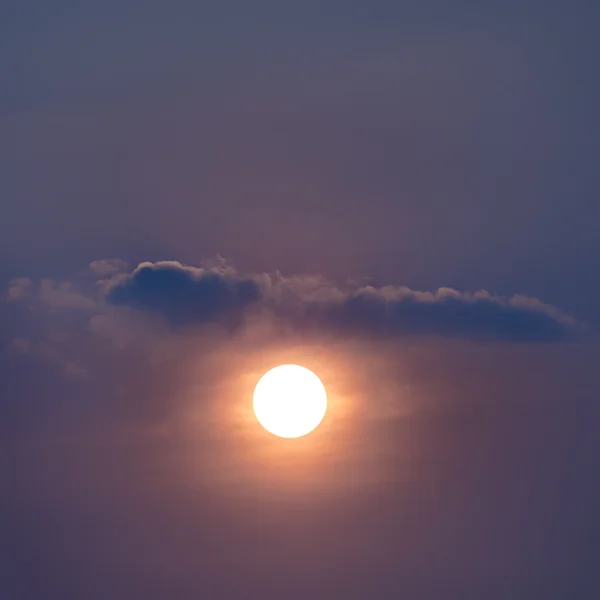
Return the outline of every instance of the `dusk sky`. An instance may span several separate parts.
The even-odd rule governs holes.
[[[440,600],[594,600],[600,597],[600,82],[598,75],[600,9],[590,0],[533,2],[410,0],[255,2],[7,0],[0,13],[0,600],[16,600],[245,600]],[[315,431],[293,440],[263,430],[253,412],[253,391],[262,374],[288,362],[311,368],[327,388],[328,412]]]

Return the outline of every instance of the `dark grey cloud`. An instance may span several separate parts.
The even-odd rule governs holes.
[[[507,299],[495,297],[485,292],[466,294],[450,289],[441,289],[434,293],[420,293],[404,289],[394,290],[391,295],[375,288],[366,288],[347,295],[342,301],[309,303],[307,316],[338,330],[382,336],[391,336],[405,334],[430,334],[449,337],[522,341],[553,341],[569,339],[575,332],[574,322],[551,308],[531,298],[518,298]]]
[[[467,294],[445,287],[433,292],[418,292],[402,286],[341,286],[319,277],[303,277],[287,278],[277,274],[241,275],[232,268],[223,265],[206,269],[181,265],[176,262],[142,263],[131,275],[119,277],[108,291],[107,300],[111,304],[153,311],[165,317],[169,323],[176,325],[212,322],[239,323],[243,314],[260,307],[306,331],[313,328],[359,336],[393,336],[413,334],[429,334],[461,338],[529,341],[551,341],[568,339],[576,332],[575,321],[555,308],[536,299],[518,295],[508,298],[494,296],[485,291]]]
[[[129,276],[121,280],[109,291],[107,299],[109,303],[116,305],[124,305],[143,310],[154,311],[161,314],[173,325],[184,325],[188,323],[219,322],[235,323],[246,308],[258,300],[260,296],[259,288],[252,279],[235,276],[223,270],[204,270],[191,267],[186,267],[174,262],[161,262],[157,263],[143,263]]]

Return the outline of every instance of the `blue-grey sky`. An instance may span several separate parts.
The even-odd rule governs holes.
[[[190,261],[219,252],[254,269],[326,270],[333,275],[369,276],[424,287],[443,285],[533,293],[594,318],[598,242],[598,88],[594,66],[596,11],[591,3],[500,3],[390,2],[216,3],[124,3],[21,3],[3,8],[0,65],[3,77],[0,101],[2,222],[0,254],[15,273],[37,268],[45,256],[71,268],[98,257],[179,258]]]
[[[598,466],[600,274],[600,82],[597,75],[599,9],[592,2],[432,1],[201,1],[5,2],[0,9],[0,428],[7,447],[0,459],[5,484],[0,492],[0,521],[7,520],[8,551],[0,562],[0,596],[14,600],[99,598],[345,598],[578,599],[598,598],[600,545]],[[284,448],[258,433],[245,410],[256,376],[280,362],[302,362],[320,374],[333,396],[328,418],[312,439]]]

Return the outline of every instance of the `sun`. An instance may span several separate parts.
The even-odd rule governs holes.
[[[253,406],[255,414],[260,424],[268,431],[277,436],[287,438],[295,438],[303,436],[311,432],[320,424],[327,410],[327,397],[325,388],[319,378],[310,370],[301,366],[289,364],[275,367],[263,375],[255,387],[253,398]]]

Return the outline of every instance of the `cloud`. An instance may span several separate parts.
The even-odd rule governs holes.
[[[485,291],[467,293],[443,287],[434,292],[415,291],[403,286],[341,286],[320,276],[284,277],[278,274],[260,274],[242,275],[223,263],[207,268],[184,266],[177,262],[142,263],[130,276],[117,278],[107,294],[108,303],[156,312],[175,325],[211,322],[237,322],[251,310],[262,309],[266,313],[281,319],[302,331],[319,330],[349,335],[395,337],[405,335],[429,334],[447,337],[520,341],[550,341],[567,339],[576,331],[576,322],[557,309],[534,298],[518,295],[508,298],[495,296]]]
[[[332,297],[307,300],[302,320],[328,327],[336,331],[375,336],[392,336],[415,334],[431,334],[446,337],[519,341],[550,341],[567,339],[575,333],[575,321],[552,306],[543,303],[536,299],[519,296],[504,298],[494,296],[485,291],[466,293],[447,288],[441,288],[434,292],[421,292],[402,287],[391,286],[379,288],[369,286],[343,293],[338,292]]]
[[[18,278],[13,280],[9,283],[7,300],[11,302],[18,302],[31,301],[34,303],[38,303],[49,309],[92,309],[95,305],[95,300],[87,296],[77,289],[76,284],[69,282],[55,282],[54,280],[47,278],[42,279],[38,284],[27,278]]]
[[[119,259],[107,259],[103,260],[97,260],[90,263],[88,268],[93,275],[101,277],[111,276],[117,273],[124,272],[127,268],[127,263]]]
[[[161,314],[173,325],[183,325],[193,323],[216,322],[237,323],[244,310],[261,298],[259,288],[254,279],[241,277],[225,268],[206,269],[184,266],[177,262],[163,262],[151,263],[147,262],[139,265],[130,276],[121,279],[109,290],[107,299],[110,304],[132,307],[143,310],[148,310]]]
[[[9,285],[7,297],[7,300],[12,301],[19,301],[25,299],[30,293],[33,287],[33,282],[28,278],[18,278],[12,280]]]
[[[40,282],[39,291],[40,300],[44,305],[55,309],[93,309],[96,304],[95,300],[85,295],[78,290],[75,285],[69,282],[65,282],[57,283],[50,279],[44,279]]]
[[[186,265],[174,261],[144,262],[130,273],[122,272],[123,263],[119,261],[95,261],[90,268],[98,275],[106,276],[91,290],[85,282],[60,282],[44,279],[38,284],[27,279],[14,279],[9,288],[8,298],[14,306],[25,302],[31,307],[53,311],[79,310],[89,314],[89,329],[126,333],[125,338],[137,337],[143,328],[168,326],[179,331],[196,324],[221,324],[234,331],[243,323],[264,323],[271,336],[284,331],[296,334],[330,334],[352,338],[396,339],[408,336],[427,335],[450,338],[497,341],[542,342],[568,340],[581,330],[580,324],[554,306],[533,298],[518,294],[502,298],[486,291],[464,292],[449,288],[440,288],[434,291],[418,291],[399,285],[375,287],[353,283],[340,284],[319,275],[285,276],[278,273],[241,273],[219,257],[198,267]]]

